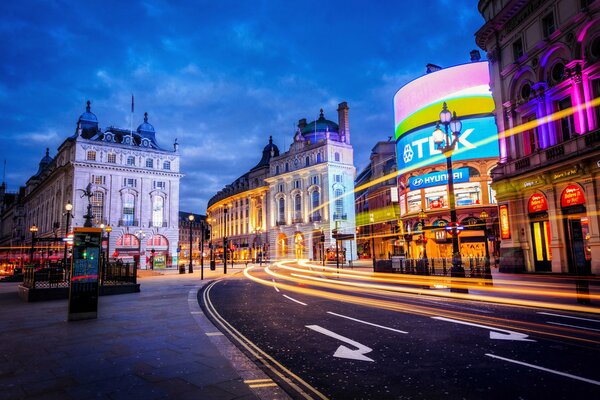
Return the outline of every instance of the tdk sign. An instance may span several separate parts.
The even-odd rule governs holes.
[[[462,120],[463,128],[452,156],[453,161],[491,157],[498,157],[499,153],[494,116],[468,119]],[[399,169],[405,173],[410,170],[428,165],[442,163],[446,160],[444,155],[437,149],[432,137],[433,127],[428,127],[407,133],[401,136],[397,142],[397,149]]]
[[[446,185],[448,182],[448,175],[445,171],[443,172],[438,172],[426,174],[419,176],[413,177],[409,179],[409,184],[410,190],[416,190],[428,187]],[[468,182],[470,177],[468,168],[460,168],[453,171],[453,177],[455,183],[459,183]]]

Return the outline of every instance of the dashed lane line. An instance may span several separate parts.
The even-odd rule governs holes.
[[[588,321],[593,322],[600,323],[600,320],[571,316],[558,314],[545,312],[538,312],[538,314],[553,316],[565,318]]]
[[[328,311],[327,313],[333,315],[343,318],[351,320],[368,325],[388,330],[400,333],[407,334],[408,334],[408,332],[388,327],[376,324],[362,320],[347,316]]]
[[[600,329],[595,329],[586,327],[578,326],[567,324],[560,323],[548,321],[545,321],[549,324],[557,325],[562,326],[580,329],[585,330],[600,332]]]
[[[284,294],[283,297],[284,297],[290,300],[302,305],[307,306],[307,304],[293,298]]]

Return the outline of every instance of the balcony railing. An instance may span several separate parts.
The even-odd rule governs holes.
[[[312,222],[319,222],[323,219],[322,218],[320,214],[317,214],[309,216],[309,221]]]
[[[139,226],[139,221],[135,220],[123,220],[121,218],[118,222],[118,226]]]
[[[148,224],[149,227],[166,227],[168,226],[167,221],[160,222],[156,223],[154,221],[150,220]]]
[[[292,219],[292,223],[303,223],[303,218],[301,217],[296,217]]]
[[[276,226],[279,226],[286,225],[286,221],[285,220],[283,221],[278,221],[276,222]]]
[[[565,141],[554,146],[543,149],[515,160],[510,160],[497,166],[492,173],[493,179],[498,179],[515,175],[544,166],[556,164],[568,158],[588,153],[598,147],[600,143],[600,129],[583,135],[577,135],[569,140]]]
[[[347,220],[347,214],[342,214],[334,213],[333,216],[333,220]]]

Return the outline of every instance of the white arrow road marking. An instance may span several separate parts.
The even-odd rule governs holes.
[[[310,329],[339,340],[357,348],[356,350],[351,349],[343,345],[339,346],[335,353],[333,355],[334,357],[352,359],[357,360],[374,362],[374,360],[363,355],[372,351],[372,349],[362,344],[340,335],[336,333],[317,325],[307,325],[306,327]]]
[[[538,314],[553,316],[565,318],[575,319],[580,320],[589,321],[593,322],[600,323],[600,320],[586,318],[571,316],[557,314],[553,313],[543,312],[538,312]]]
[[[293,298],[284,294],[283,297],[284,297],[299,304],[306,306],[307,304]]]
[[[478,327],[490,330],[490,339],[508,340],[525,341],[531,341],[536,342],[532,339],[527,339],[528,335],[521,333],[503,329],[489,326],[472,323],[464,321],[458,320],[442,317],[430,317],[434,319],[471,326]]]
[[[365,321],[351,317],[343,315],[328,311],[327,313],[333,315],[351,320],[368,325],[388,330],[400,333],[407,334],[408,332],[376,324]]]
[[[498,356],[492,354],[486,353],[486,356],[517,364],[544,371],[582,381],[596,385],[600,385],[600,382],[590,379],[578,376],[563,372],[550,369],[535,365],[531,364]]]

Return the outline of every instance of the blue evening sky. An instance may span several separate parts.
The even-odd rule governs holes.
[[[316,119],[322,106],[327,118],[337,122],[337,103],[348,101],[351,135],[358,172],[367,165],[373,144],[394,134],[392,97],[401,86],[424,73],[427,62],[447,66],[469,62],[469,51],[476,48],[474,33],[484,24],[475,0],[303,1],[284,0],[258,1],[161,1],[37,1],[0,1],[0,161],[6,160],[6,180],[9,191],[16,191],[35,172],[47,146],[52,157],[63,140],[72,133],[88,98],[102,128],[113,125],[128,129],[132,92],[135,96],[134,128],[141,123],[145,110],[156,130],[160,146],[171,149],[175,137],[181,145],[181,210],[204,213],[208,199],[224,186],[253,167],[259,160],[270,134],[282,152],[289,147],[299,118]]]

